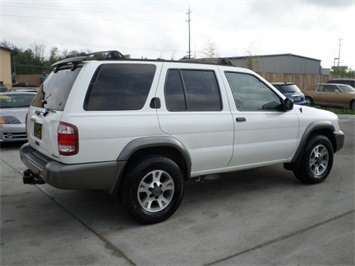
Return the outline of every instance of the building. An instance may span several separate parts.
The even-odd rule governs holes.
[[[253,70],[257,72],[266,73],[278,73],[301,74],[325,75],[329,75],[330,71],[329,69],[323,69],[321,66],[321,60],[311,58],[292,54],[287,54],[261,55],[250,56],[228,57],[226,58],[234,65],[240,67],[248,68]]]
[[[8,87],[6,88],[11,88],[12,84],[11,75],[11,53],[13,52],[11,49],[0,46],[0,82],[2,82],[4,86]]]

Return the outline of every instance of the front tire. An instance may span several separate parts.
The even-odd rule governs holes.
[[[307,104],[307,105],[312,107],[313,105],[314,107],[314,103],[312,98],[310,97],[305,97]]]
[[[302,161],[299,168],[293,171],[297,179],[304,183],[310,184],[314,184],[322,182],[326,179],[330,172],[333,164],[333,160],[334,154],[332,145],[328,138],[322,135],[314,135],[308,142],[305,151],[304,150]]]
[[[157,155],[153,155],[143,158],[130,166],[125,177],[123,191],[123,202],[130,216],[140,223],[151,224],[161,222],[167,219],[176,211],[180,204],[183,196],[183,175],[181,170],[177,164],[171,159]]]

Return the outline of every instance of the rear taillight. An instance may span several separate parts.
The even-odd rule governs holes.
[[[58,148],[59,154],[64,155],[74,155],[78,153],[79,147],[78,135],[78,131],[77,127],[73,125],[68,123],[60,122],[59,126],[58,127]]]

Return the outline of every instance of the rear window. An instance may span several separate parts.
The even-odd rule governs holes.
[[[68,69],[62,69],[57,72],[52,72],[41,86],[38,91],[36,96],[32,104],[34,106],[54,110],[63,111],[68,97],[70,92],[79,72],[80,72],[81,68],[80,66],[74,70]]]
[[[289,84],[281,85],[273,84],[274,87],[278,89],[281,93],[299,93],[301,92],[299,88],[298,89],[297,85],[293,84]]]
[[[93,78],[85,99],[84,109],[88,111],[100,110],[102,111],[125,110],[138,110],[142,109],[146,101],[155,74],[156,66],[152,64],[104,64],[98,68]]]
[[[17,93],[15,94],[0,94],[0,108],[22,108],[29,107],[35,95],[34,93],[30,94],[25,94]]]

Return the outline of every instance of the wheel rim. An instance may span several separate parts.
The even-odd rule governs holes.
[[[174,194],[175,188],[174,182],[172,178],[166,171],[160,170],[155,170],[150,172],[144,176],[139,184],[137,194],[138,201],[141,207],[145,210],[151,212],[157,212],[162,210],[166,208],[172,200]]]
[[[310,160],[309,164],[311,172],[312,172],[316,179],[317,178],[321,178],[322,175],[326,172],[329,162],[329,153],[327,148],[323,145],[318,145],[313,148],[313,149],[310,156]]]

